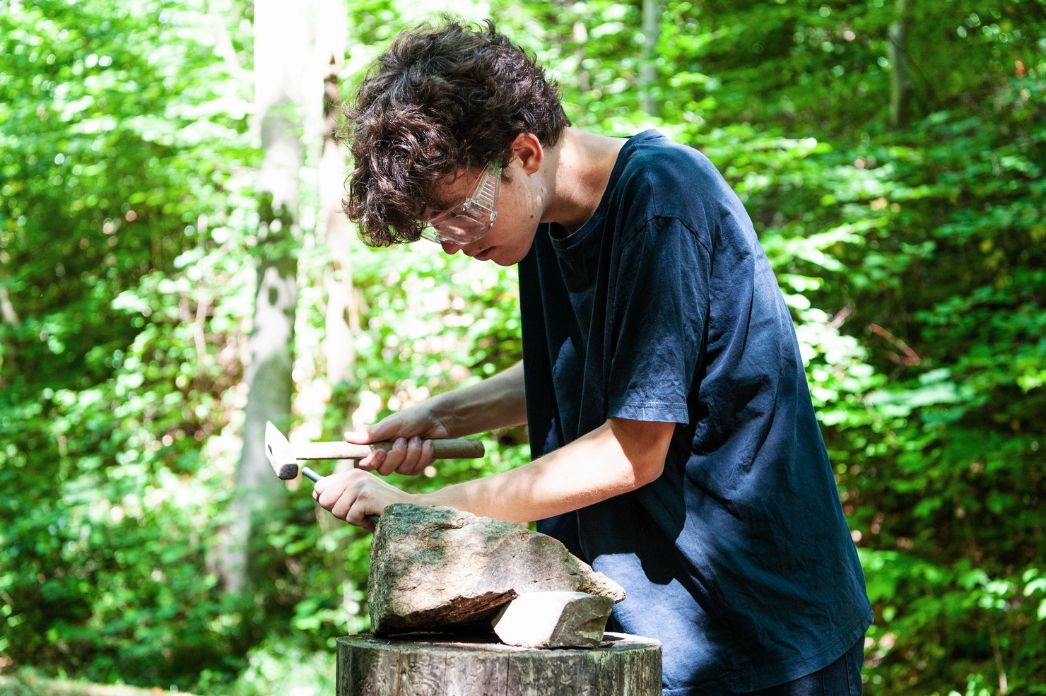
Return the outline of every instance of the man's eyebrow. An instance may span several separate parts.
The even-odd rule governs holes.
[[[426,207],[438,214],[457,206],[463,202],[468,193],[453,197],[450,201],[435,194],[429,196],[425,203]],[[445,182],[446,187],[453,186],[462,178],[466,176],[465,172],[460,172],[451,177],[449,181]]]
[[[455,205],[454,203],[440,198],[434,198],[429,200],[428,207],[438,212],[443,212]]]
[[[442,201],[429,198],[425,201],[416,215],[416,219],[425,221],[429,220],[436,216],[441,214],[450,208],[450,205],[444,205]]]
[[[428,199],[425,204],[425,211],[430,211],[434,214],[440,214],[460,205],[461,201],[458,197],[448,201],[448,200],[441,197],[433,196]]]

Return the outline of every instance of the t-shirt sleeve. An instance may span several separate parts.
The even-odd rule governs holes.
[[[608,298],[608,345],[609,349],[608,416],[633,420],[687,424],[689,420],[687,400],[702,353],[708,309],[710,258],[705,245],[696,232],[677,218],[660,217],[649,220],[622,248]]]

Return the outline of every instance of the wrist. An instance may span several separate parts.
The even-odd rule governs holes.
[[[414,505],[425,507],[433,507],[441,505],[434,493],[438,493],[436,492],[432,492],[412,493],[410,502]]]
[[[423,406],[426,410],[426,415],[433,429],[444,431],[443,437],[456,437],[458,432],[458,424],[455,419],[456,408],[452,402],[452,393],[445,393],[433,397],[424,402]]]

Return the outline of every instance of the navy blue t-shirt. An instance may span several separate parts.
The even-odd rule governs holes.
[[[562,540],[574,553],[624,586],[628,598],[614,607],[611,628],[662,640],[665,695],[754,690],[787,682],[827,666],[861,638],[872,620],[863,575],[840,505],[833,475],[813,410],[791,318],[745,209],[710,160],[649,130],[628,140],[619,154],[607,188],[592,218],[571,235],[557,225],[541,225],[530,253],[519,265],[527,411],[532,454],[536,458],[575,440],[612,418],[677,423],[662,476],[634,492],[537,524],[540,530]]]

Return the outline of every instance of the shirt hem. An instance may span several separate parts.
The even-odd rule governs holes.
[[[667,422],[685,425],[689,424],[689,415],[686,405],[678,402],[669,403],[663,402],[649,402],[613,404],[607,413],[607,418],[619,418],[652,422]]]
[[[833,663],[863,637],[874,619],[870,608],[862,619],[845,631],[828,646],[811,656],[783,663],[780,668],[759,679],[739,679],[735,676],[726,676],[689,685],[663,690],[662,696],[699,696],[710,693],[723,693],[724,688],[735,694],[743,694],[782,685],[813,673]]]

